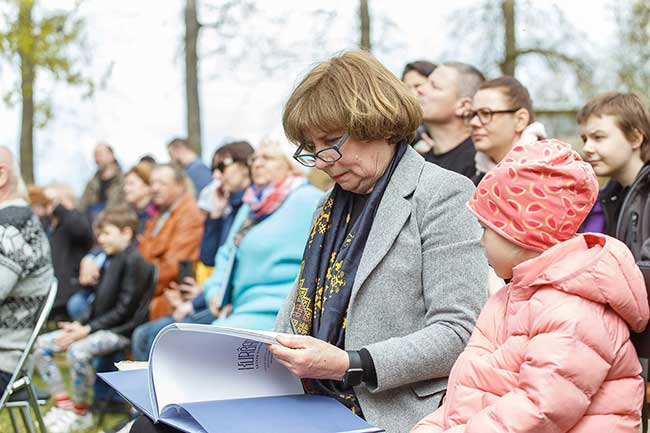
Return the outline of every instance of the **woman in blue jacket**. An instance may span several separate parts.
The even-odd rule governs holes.
[[[213,322],[220,325],[272,331],[278,310],[287,296],[299,272],[302,255],[310,227],[311,218],[322,193],[307,182],[279,143],[268,140],[260,146],[250,159],[253,184],[243,195],[244,204],[238,211],[227,239],[217,252],[214,271],[204,284],[204,294],[212,312],[218,318]]]

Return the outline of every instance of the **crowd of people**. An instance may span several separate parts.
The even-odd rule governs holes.
[[[185,139],[175,138],[166,146],[171,163],[159,163],[146,156],[124,173],[108,143],[97,143],[94,153],[97,170],[78,201],[67,185],[24,186],[9,150],[0,147],[0,389],[5,386],[52,278],[59,287],[51,317],[59,329],[40,335],[34,347],[33,360],[55,403],[44,419],[51,433],[68,433],[92,426],[94,371],[109,368],[116,355],[146,361],[157,333],[169,324],[180,322],[280,331],[276,344],[269,347],[275,359],[301,379],[306,392],[335,398],[357,415],[389,432],[638,432],[646,388],[640,360],[650,358],[649,311],[646,277],[650,278],[650,115],[638,96],[612,91],[586,102],[575,122],[584,143],[581,156],[566,143],[550,138],[535,117],[531,95],[522,83],[508,75],[487,80],[476,67],[454,61],[437,65],[424,60],[407,63],[400,80],[369,54],[350,50],[318,64],[295,87],[284,108],[282,122],[288,141],[230,142],[217,149],[207,167]],[[177,431],[141,416],[128,428],[132,433]],[[324,192],[310,183],[310,170],[319,170],[331,180]],[[69,393],[54,354],[64,351],[71,378]],[[597,176],[610,179],[600,190]]]

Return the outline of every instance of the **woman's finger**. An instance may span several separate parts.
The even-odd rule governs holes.
[[[281,345],[269,345],[269,349],[275,358],[279,360],[282,360],[289,363],[294,363],[295,357],[295,350],[285,347]]]
[[[301,336],[289,334],[278,334],[275,339],[282,345],[294,349],[298,349],[307,348],[310,338],[305,336]]]

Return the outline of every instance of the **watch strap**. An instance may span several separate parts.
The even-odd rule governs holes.
[[[348,388],[362,384],[364,373],[362,360],[360,355],[358,351],[346,351],[348,355],[349,361],[349,366],[344,376],[343,381],[344,388]]]

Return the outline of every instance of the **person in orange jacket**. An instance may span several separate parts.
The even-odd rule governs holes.
[[[155,320],[170,314],[177,302],[181,302],[181,295],[178,290],[169,288],[171,282],[178,280],[179,260],[197,260],[203,229],[205,216],[198,207],[191,191],[190,183],[182,168],[175,164],[160,164],[155,167],[151,175],[152,201],[160,210],[159,214],[148,221],[141,239],[139,249],[145,259],[158,267],[158,282],[150,307],[150,320]]]

